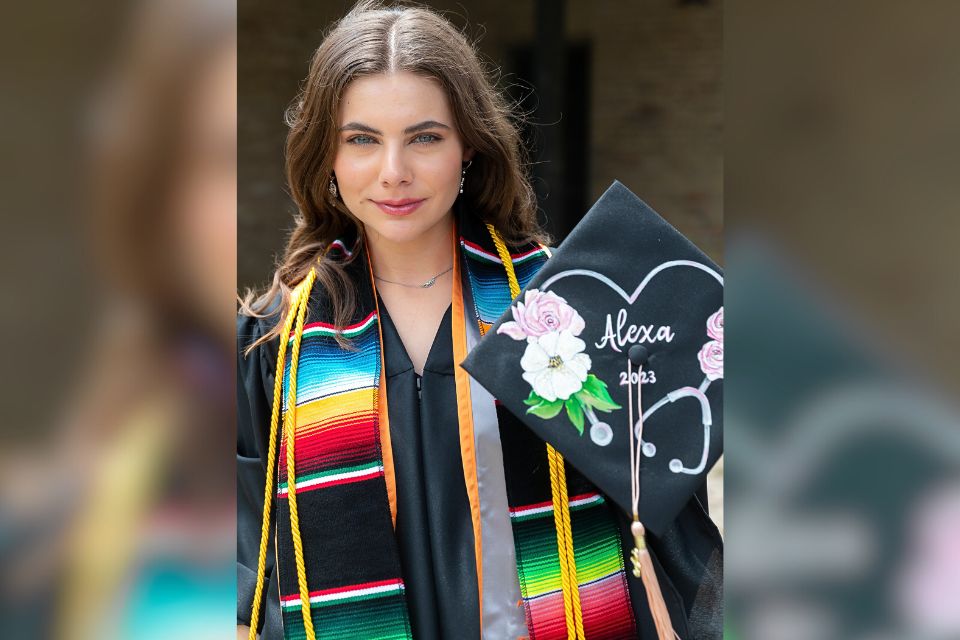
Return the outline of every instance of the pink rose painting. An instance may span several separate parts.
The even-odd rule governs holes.
[[[706,324],[706,332],[712,340],[703,345],[698,355],[701,369],[706,376],[708,380],[712,381],[723,378],[723,356],[724,352],[723,335],[723,306],[709,317]]]
[[[564,299],[553,292],[542,292],[535,289],[526,291],[523,302],[519,302],[511,309],[514,321],[504,323],[498,328],[497,334],[505,334],[517,340],[525,340],[529,337],[538,338],[552,332],[568,331],[574,336],[579,336],[585,325],[583,318]]]
[[[708,379],[712,381],[723,378],[723,355],[724,349],[722,341],[712,340],[704,345],[698,354],[698,358],[702,370]]]

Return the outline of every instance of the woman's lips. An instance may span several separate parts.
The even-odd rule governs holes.
[[[400,216],[410,214],[420,206],[426,199],[404,199],[406,200],[386,201],[374,201],[377,206],[387,214]]]

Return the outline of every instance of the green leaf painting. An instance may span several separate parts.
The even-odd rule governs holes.
[[[546,420],[552,419],[565,409],[567,417],[582,437],[584,432],[585,412],[588,407],[599,411],[610,412],[622,407],[613,401],[608,391],[606,383],[593,374],[589,374],[581,389],[564,401],[560,399],[548,401],[541,397],[531,390],[528,396],[523,402],[528,406],[527,413],[535,415]]]
[[[544,419],[550,419],[554,417],[560,412],[564,405],[564,401],[559,399],[551,402],[538,398],[540,401],[536,404],[531,406],[527,409],[527,413],[535,415]]]
[[[584,430],[584,413],[583,408],[579,400],[572,396],[571,398],[564,402],[567,414],[571,422],[582,437]]]
[[[622,407],[613,401],[607,389],[607,385],[593,374],[589,374],[581,390],[574,395],[584,404],[601,411],[608,412]]]

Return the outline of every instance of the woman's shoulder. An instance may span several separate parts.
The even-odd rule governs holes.
[[[278,293],[266,308],[256,310],[256,316],[250,310],[241,308],[238,312],[236,319],[237,346],[239,361],[247,367],[261,365],[269,365],[270,360],[275,361],[278,340],[276,336],[267,341],[261,342],[251,350],[250,347],[269,334],[280,320],[277,310],[280,305],[281,295]]]
[[[269,307],[262,312],[258,311],[255,315],[246,309],[239,309],[236,317],[238,342],[244,348],[270,331],[277,320],[276,308],[279,304],[279,300],[274,300]]]

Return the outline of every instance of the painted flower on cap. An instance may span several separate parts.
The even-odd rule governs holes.
[[[704,344],[698,355],[701,368],[707,379],[712,381],[723,378],[723,359],[724,349],[723,342],[718,340],[712,340]]]
[[[720,307],[720,309],[710,316],[707,321],[707,334],[712,338],[721,342],[723,342],[724,326],[724,316],[723,307]]]
[[[536,289],[531,289],[525,292],[523,302],[517,302],[511,309],[514,320],[502,324],[497,330],[497,334],[505,334],[516,340],[525,340],[529,338],[539,338],[548,334],[567,331],[573,336],[577,336],[583,331],[585,324],[583,319],[576,310],[567,303],[565,299],[552,292],[542,292]]]
[[[531,385],[535,394],[546,401],[566,400],[572,395],[580,391],[587,378],[591,363],[590,357],[583,352],[586,346],[583,340],[576,337],[568,330],[548,333],[540,338],[529,341],[520,363],[524,372],[521,377]]]
[[[580,435],[584,433],[585,422],[588,418],[595,424],[595,411],[608,412],[622,408],[611,399],[605,382],[589,372],[592,362],[590,356],[585,353],[586,343],[577,337],[585,328],[584,319],[563,298],[552,292],[543,292],[533,289],[526,291],[523,301],[517,301],[511,308],[513,320],[502,324],[496,331],[518,341],[526,341],[527,345],[520,360],[523,379],[532,387],[525,401],[528,413],[549,421],[563,412]]]

